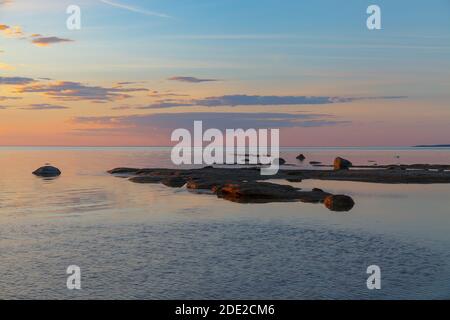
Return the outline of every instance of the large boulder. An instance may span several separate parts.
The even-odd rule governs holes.
[[[44,177],[56,177],[60,175],[61,175],[61,171],[58,168],[48,165],[41,167],[34,171],[33,174],[37,176]]]
[[[223,185],[222,187],[216,190],[217,195],[222,198],[233,201],[250,203],[255,202],[255,203],[274,202],[293,201],[300,198],[298,191],[300,189],[287,185],[281,185],[265,182],[242,182],[240,183],[232,183]]]
[[[351,197],[344,195],[328,195],[324,200],[324,204],[329,210],[334,211],[349,211],[353,208],[355,204],[354,201]]]
[[[334,170],[347,170],[351,167],[354,165],[348,160],[344,159],[340,157],[337,157],[334,161]]]

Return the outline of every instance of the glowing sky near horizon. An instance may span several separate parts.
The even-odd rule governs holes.
[[[348,1],[246,0],[160,0],[147,1],[127,0],[40,0],[0,0],[0,145],[169,145],[171,131],[179,127],[192,128],[192,119],[204,120],[206,125],[220,128],[281,127],[281,143],[286,146],[382,146],[450,143],[450,0],[417,1],[353,0]],[[377,3],[382,9],[382,30],[370,31],[366,28],[366,7]],[[82,13],[82,30],[68,30],[66,8],[73,4],[80,6]]]

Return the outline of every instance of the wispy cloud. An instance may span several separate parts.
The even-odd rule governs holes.
[[[19,26],[11,26],[4,24],[0,24],[0,32],[5,36],[9,38],[20,38],[24,36],[24,33],[21,27]]]
[[[118,8],[126,10],[133,12],[142,14],[150,16],[155,16],[163,18],[171,18],[170,16],[166,14],[153,11],[151,11],[143,9],[128,5],[122,4],[120,3],[107,0],[100,0],[101,2],[112,6]]]
[[[38,111],[47,110],[56,110],[69,109],[69,108],[64,106],[41,103],[42,104],[33,104],[27,107],[23,107],[19,109],[26,110]]]
[[[175,76],[167,79],[170,81],[175,81],[193,83],[212,82],[221,81],[217,79],[205,79],[188,76]]]
[[[0,96],[0,101],[11,100],[18,100],[23,98],[20,97],[16,97],[4,96]]]
[[[317,127],[347,125],[350,122],[336,119],[332,116],[323,114],[301,113],[250,113],[232,112],[228,113],[222,112],[191,112],[187,113],[167,113],[136,115],[119,116],[79,117],[74,118],[70,121],[80,126],[76,131],[79,134],[125,134],[123,133],[147,136],[161,135],[165,140],[169,135],[167,133],[176,128],[190,128],[194,121],[203,121],[204,129],[209,128],[216,128],[220,129],[233,128],[240,128],[244,129],[253,128],[282,128],[305,127]]]
[[[46,47],[53,44],[67,42],[74,42],[70,39],[66,39],[54,36],[43,36],[37,33],[29,34],[25,33],[20,26],[11,26],[4,24],[0,24],[0,34],[7,38],[25,39],[30,41],[37,46],[42,47]]]
[[[252,95],[239,94],[235,95],[229,95],[210,97],[199,99],[179,100],[167,99],[156,102],[147,106],[139,107],[139,109],[156,109],[180,107],[198,106],[209,107],[224,107],[247,106],[273,106],[308,105],[319,105],[341,103],[347,103],[360,100],[382,100],[401,99],[407,97],[401,96],[360,97],[326,96],[264,96]]]
[[[0,75],[0,85],[24,85],[29,84],[36,81],[34,79],[25,77],[1,77]]]
[[[0,70],[13,70],[16,69],[12,66],[5,63],[1,63],[0,61]]]
[[[53,44],[67,42],[72,42],[73,40],[56,37],[37,37],[32,40],[32,43],[38,46],[42,47],[46,47]]]
[[[112,87],[107,87],[87,85],[78,82],[62,81],[57,82],[45,83],[40,82],[34,83],[17,88],[17,93],[41,93],[52,98],[64,101],[76,101],[89,100],[93,102],[103,102],[119,100],[132,97],[128,93],[141,92],[139,91],[145,92],[149,90],[145,88],[134,88]],[[20,81],[20,78],[15,80],[11,79],[7,80],[10,82],[16,82],[18,85],[20,82],[27,83],[35,82],[27,78],[23,78],[24,80]],[[2,83],[2,78],[0,78],[0,83]]]

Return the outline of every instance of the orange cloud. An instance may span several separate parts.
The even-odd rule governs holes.
[[[21,27],[19,26],[11,26],[4,24],[0,24],[0,30],[3,34],[5,36],[11,38],[23,37],[24,36],[24,32],[23,32]]]
[[[71,42],[74,40],[62,38],[54,36],[49,36],[47,37],[37,33],[34,33],[30,35],[25,34],[20,26],[11,26],[4,24],[0,24],[0,31],[5,37],[10,38],[29,38],[33,44],[39,47],[46,47],[54,44],[66,42]]]

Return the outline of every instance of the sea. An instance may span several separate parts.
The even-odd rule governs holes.
[[[0,147],[0,299],[306,299],[450,299],[450,184],[394,184],[307,180],[294,183],[272,180],[277,183],[288,184],[307,190],[317,187],[334,194],[347,194],[355,200],[355,206],[350,212],[331,212],[324,205],[298,202],[259,204],[244,204],[227,201],[210,194],[156,184],[135,184],[125,178],[109,175],[107,170],[117,167],[175,168],[170,159],[171,148],[162,147]],[[313,169],[309,160],[330,164],[336,156],[344,157],[357,165],[430,163],[435,164],[450,164],[450,148],[303,148],[281,148],[281,156],[287,160],[288,168]],[[33,176],[32,171],[48,163],[60,168],[63,174],[53,180]],[[81,289],[69,289],[70,265],[79,267]],[[371,266],[379,267],[380,289],[368,288]],[[301,162],[294,158],[302,152],[307,159]]]

